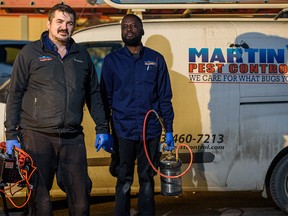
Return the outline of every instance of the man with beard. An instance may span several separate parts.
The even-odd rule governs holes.
[[[138,215],[143,215],[150,216],[155,215],[154,186],[154,179],[155,173],[148,161],[143,146],[143,139],[142,135],[143,123],[146,113],[150,110],[154,110],[160,115],[163,120],[166,132],[166,150],[171,150],[174,148],[173,131],[173,122],[174,114],[171,101],[172,95],[170,80],[165,60],[161,54],[147,47],[143,46],[141,40],[144,33],[143,25],[141,20],[137,15],[129,14],[122,19],[121,26],[122,39],[125,44],[124,47],[107,55],[104,60],[101,78],[101,84],[106,91],[104,92],[108,99],[108,103],[112,114],[112,123],[115,136],[114,151],[118,160],[116,171],[117,180],[116,189],[116,202],[115,215],[120,216],[130,215],[130,191],[133,180],[135,160],[137,159],[137,170],[140,186],[138,200]],[[161,125],[157,119],[152,116],[147,120],[146,143],[150,158],[154,166],[158,168],[159,162],[159,146],[162,129]]]
[[[109,151],[111,147],[108,124],[103,105],[96,72],[88,52],[85,48],[75,43],[71,36],[76,26],[76,13],[69,5],[57,4],[48,13],[47,31],[43,32],[41,39],[26,45],[18,55],[13,68],[7,100],[6,120],[5,124],[6,130],[6,154],[11,155],[15,146],[23,148],[32,158],[37,168],[30,181],[33,190],[29,205],[29,214],[46,216],[53,215],[52,204],[50,198],[50,192],[56,172],[57,181],[62,190],[66,192],[69,210],[69,215],[89,215],[89,197],[92,185],[88,175],[87,158],[82,125],[83,109],[85,102],[96,125],[97,136],[95,145],[98,151],[100,146]]]

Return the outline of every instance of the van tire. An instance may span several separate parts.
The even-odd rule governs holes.
[[[285,155],[277,164],[274,169],[271,176],[269,187],[271,196],[276,205],[281,209],[288,214],[288,155]]]

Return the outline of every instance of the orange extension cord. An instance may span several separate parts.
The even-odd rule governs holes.
[[[179,144],[176,149],[176,160],[178,160],[178,152],[180,147],[183,146],[187,148],[189,150],[190,154],[190,162],[186,170],[180,174],[175,176],[169,176],[162,173],[158,170],[156,169],[152,163],[147,150],[146,143],[146,124],[148,116],[153,112],[156,116],[163,128],[164,128],[163,122],[162,121],[159,116],[155,110],[149,110],[146,115],[144,119],[143,128],[143,138],[144,150],[147,158],[150,165],[153,169],[156,172],[161,176],[167,178],[178,178],[182,176],[187,173],[192,165],[193,159],[193,155],[192,151],[187,144]]]
[[[32,192],[32,185],[30,185],[29,181],[33,173],[35,172],[36,168],[32,159],[29,154],[28,154],[23,150],[15,146],[14,149],[16,153],[15,157],[16,156],[19,168],[20,174],[22,177],[22,179],[14,183],[10,183],[10,186],[2,190],[0,188],[0,192],[4,193],[5,195],[15,208],[21,208],[25,206],[28,202],[31,196]],[[14,203],[12,199],[10,198],[6,192],[7,191],[9,190],[12,196],[23,189],[23,187],[18,190],[14,192],[12,192],[12,188],[17,185],[25,182],[28,192],[29,190],[26,200],[22,205],[18,205]],[[29,170],[29,171],[25,169],[25,163],[29,160],[30,162],[30,166],[31,170]],[[3,147],[5,152],[6,151],[6,147],[5,142],[1,142],[0,145],[2,149]]]

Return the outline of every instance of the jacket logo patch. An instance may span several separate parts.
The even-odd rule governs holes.
[[[83,60],[76,59],[72,59],[76,62],[83,63]]]
[[[52,57],[48,56],[40,56],[39,59],[39,61],[48,61],[52,60]]]
[[[152,66],[156,65],[156,62],[154,61],[145,61],[145,65],[147,65],[147,72],[149,70],[150,66]]]

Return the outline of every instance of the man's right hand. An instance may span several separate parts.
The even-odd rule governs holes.
[[[6,140],[6,152],[8,155],[12,155],[14,147],[15,146],[19,148],[21,148],[20,144],[19,144],[18,140]]]

